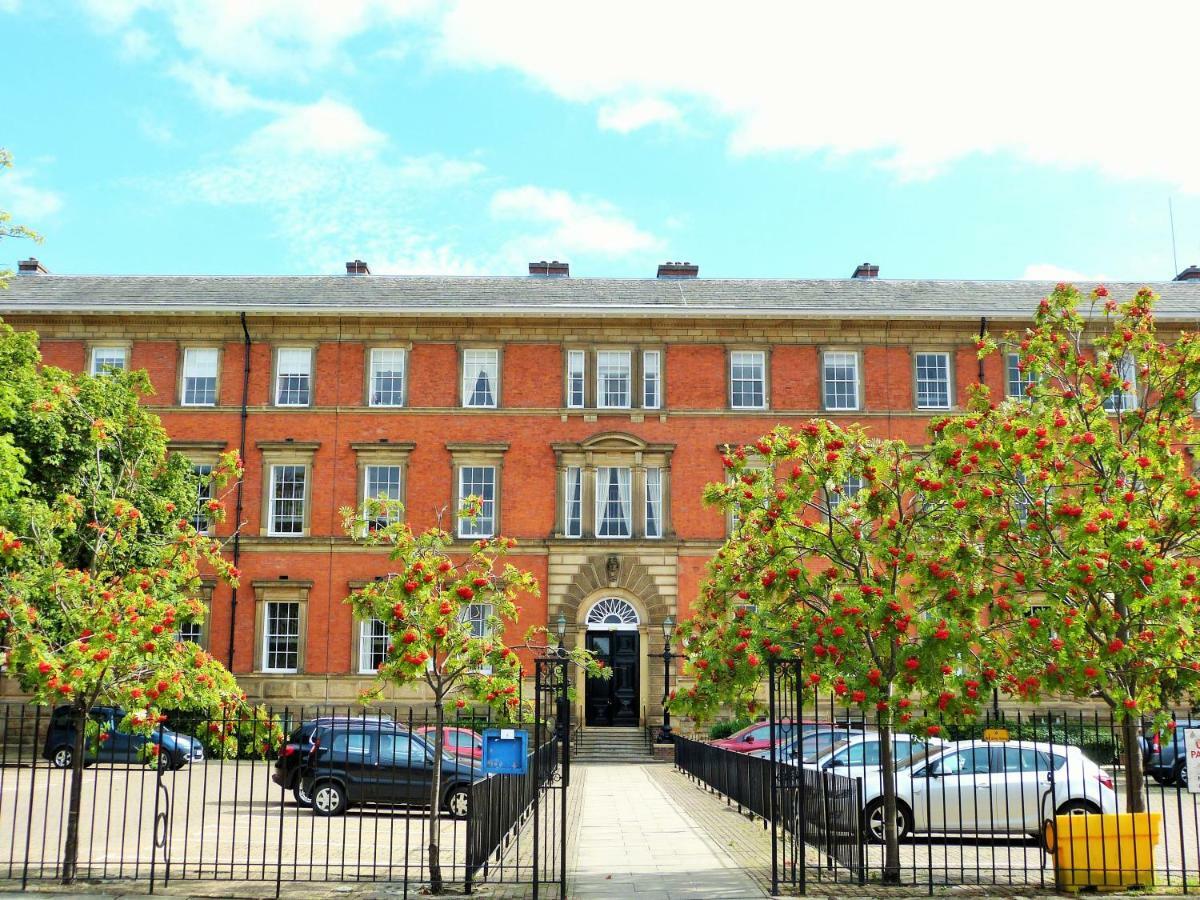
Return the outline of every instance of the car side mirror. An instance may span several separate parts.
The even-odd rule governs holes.
[[[743,742],[750,743],[754,741],[754,735],[748,734],[743,737]]]
[[[823,768],[827,769],[831,769],[843,766],[844,762],[839,759],[833,759],[825,764]]]

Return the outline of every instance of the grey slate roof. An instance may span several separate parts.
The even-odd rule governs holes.
[[[689,280],[509,277],[289,276],[278,277],[20,275],[12,277],[8,291],[0,290],[0,314],[180,314],[361,315],[443,315],[593,317],[597,315],[707,317],[950,319],[1029,319],[1036,304],[1054,285],[1048,282],[857,279],[821,280],[716,279]],[[1162,299],[1156,311],[1161,319],[1200,323],[1200,281],[1150,283]],[[1108,284],[1112,297],[1127,300],[1143,283]],[[1078,285],[1085,293],[1094,285]]]

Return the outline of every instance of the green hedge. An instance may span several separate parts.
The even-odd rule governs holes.
[[[738,731],[752,724],[752,720],[744,717],[740,717],[732,720],[714,723],[709,730],[709,740],[715,740],[726,738]]]
[[[1115,728],[1104,725],[1081,723],[1055,723],[1051,725],[1043,721],[1008,721],[992,723],[978,722],[965,725],[950,725],[945,728],[945,737],[950,740],[982,739],[984,730],[991,727],[1003,727],[1007,729],[1011,740],[1037,741],[1079,747],[1086,757],[1099,765],[1111,765],[1120,761],[1122,745]]]

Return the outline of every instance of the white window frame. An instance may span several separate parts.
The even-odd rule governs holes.
[[[377,646],[376,642],[382,640],[383,651],[382,656],[382,661],[386,661],[387,655],[387,648],[391,642],[391,638],[384,621],[373,618],[358,621],[358,674],[377,674],[377,666],[370,665],[374,651]],[[373,630],[376,625],[382,627],[382,635],[374,634]]]
[[[1015,399],[1030,400],[1025,390],[1037,382],[1036,375],[1022,371],[1019,367],[1021,360],[1021,353],[1010,352],[1005,355],[1005,380],[1006,398]]]
[[[199,646],[203,647],[203,637],[204,633],[203,622],[195,621],[180,622],[176,632],[176,641],[183,642],[189,641]],[[194,639],[183,634],[185,629],[195,629],[196,635]]]
[[[297,462],[271,463],[269,488],[267,534],[271,536],[288,537],[298,537],[305,535],[306,529],[309,477],[309,468],[305,464]],[[302,475],[302,494],[300,498],[300,529],[296,531],[276,531],[276,504],[287,501],[293,501],[298,498],[280,498],[275,495],[279,481],[280,469],[298,469]]]
[[[212,500],[212,480],[201,481],[197,486],[197,494],[196,507],[193,513],[191,523],[199,534],[210,534],[214,525],[208,514],[206,504]],[[193,474],[202,478],[210,478],[214,465],[210,463],[192,463]],[[202,521],[205,528],[198,527]]]
[[[219,385],[220,351],[216,347],[186,347],[183,351],[183,366],[180,405],[190,407],[212,407],[217,405]],[[192,382],[208,381],[211,380],[211,399],[189,401],[188,397]],[[203,392],[206,397],[209,391],[206,386]],[[201,358],[204,362],[194,362]],[[202,370],[195,373],[194,368]],[[211,368],[210,372],[204,371]]]
[[[494,605],[490,603],[478,603],[474,602],[467,605],[463,610],[462,621],[470,625],[472,638],[486,638],[492,635],[493,629],[490,620],[494,614]]]
[[[390,347],[376,347],[369,350],[368,373],[368,403],[370,407],[385,408],[405,407],[407,396],[407,352],[404,348]],[[391,367],[386,370],[391,379],[399,378],[399,398],[387,402],[377,401],[376,379],[383,374],[383,366],[389,355],[397,355],[392,357]],[[394,361],[397,357],[399,361],[397,368]],[[397,393],[392,389],[391,394]]]
[[[469,496],[479,496],[482,501],[481,514],[473,520],[465,518],[458,518],[456,532],[459,538],[467,539],[488,538],[495,536],[496,526],[496,511],[498,476],[498,467],[493,464],[464,463],[457,468],[459,507],[463,508]],[[492,496],[490,500],[466,488],[466,476],[471,470],[490,471],[491,475],[490,481]],[[486,482],[479,482],[481,486],[486,487]]]
[[[765,350],[734,350],[729,353],[729,391],[730,409],[767,409],[767,392],[766,375],[767,363]],[[738,402],[738,385],[745,383],[752,385],[758,383],[762,398],[761,402],[757,404]],[[736,377],[734,373],[740,367],[757,367],[758,374],[756,378]]]
[[[831,514],[840,507],[842,503],[857,495],[865,488],[865,480],[856,473],[848,476],[842,483],[840,492],[827,490],[827,512]]]
[[[89,372],[94,376],[103,375],[110,371],[126,370],[129,363],[128,359],[129,355],[128,348],[124,346],[112,345],[97,345],[90,348]],[[119,356],[120,362],[119,367],[108,362],[103,369],[100,368],[101,360],[116,360]]]
[[[462,408],[497,408],[499,396],[499,350],[494,348],[465,348],[462,352]],[[486,374],[491,402],[474,402],[475,386],[480,374]]]
[[[377,500],[381,494],[372,491],[371,487],[372,475],[373,470],[395,470],[395,496],[389,496],[385,499],[401,503],[404,491],[405,466],[397,462],[377,462],[363,465],[363,495],[361,502],[366,517],[368,501]],[[399,509],[391,509],[381,518],[385,526],[392,524],[401,520],[402,514]],[[378,519],[378,515],[372,514],[372,518]],[[390,489],[392,479],[388,479]]]
[[[567,361],[567,408],[580,408],[586,407],[586,350],[568,350]]]
[[[631,466],[598,466],[595,471],[595,535],[597,539],[612,540],[627,540],[632,537],[634,520],[632,490],[633,482]],[[610,472],[617,472],[618,503],[621,509],[622,515],[620,519],[608,520],[604,514],[604,509],[608,502],[607,496],[611,481]],[[623,523],[626,533],[604,533],[611,528],[610,522],[619,525]],[[621,472],[625,473],[623,486]]]
[[[822,353],[821,363],[822,397],[824,409],[831,411],[856,411],[860,410],[861,382],[859,360],[859,354],[853,351],[839,350],[827,350]],[[836,369],[839,377],[848,366],[850,373],[849,381],[842,377],[831,378],[831,368]],[[848,399],[839,395],[838,389],[848,383],[850,390]]]
[[[632,352],[628,350],[601,349],[596,351],[596,409],[632,409],[633,369],[633,359]],[[606,369],[613,370],[614,360],[618,373],[623,366],[625,387],[623,397],[624,402],[612,403],[604,402],[608,399],[605,387]]]
[[[914,355],[914,403],[916,409],[943,410],[951,409],[953,405],[953,375],[951,354],[946,351],[916,351]],[[922,384],[937,384],[930,377],[922,375],[923,367],[923,358],[936,358],[945,362],[945,404],[922,402]]]
[[[280,407],[302,408],[311,406],[313,399],[313,351],[311,347],[288,347],[276,347],[275,356],[275,366],[274,405]],[[284,402],[282,398],[284,393],[283,378],[302,378],[306,380],[304,390],[306,398],[304,402]],[[299,359],[298,354],[304,354],[307,361],[303,371],[284,371],[283,367],[285,355],[295,355]]]
[[[300,643],[302,639],[300,632],[301,614],[301,605],[299,601],[291,600],[266,600],[263,615],[262,671],[266,673],[281,674],[293,674],[298,672],[301,655]],[[295,611],[294,621],[296,626],[295,647],[296,665],[292,667],[273,667],[268,664],[271,658],[271,641],[274,634],[272,630],[273,621],[272,612],[274,608],[283,606],[294,607]],[[283,638],[294,637],[290,635],[282,635]]]
[[[650,410],[656,410],[661,408],[662,400],[661,352],[657,350],[647,350],[642,352],[642,408]]]
[[[564,471],[565,482],[564,487],[564,536],[573,539],[581,539],[583,532],[583,470],[581,466],[567,466]]]
[[[1139,409],[1139,401],[1137,375],[1138,364],[1136,359],[1132,353],[1125,353],[1114,365],[1116,376],[1121,382],[1128,381],[1131,388],[1126,391],[1119,385],[1106,394],[1103,401],[1104,409],[1110,414],[1117,414]],[[1118,396],[1121,402],[1118,408]]]
[[[662,470],[658,467],[646,467],[645,472],[644,524],[645,538],[650,539],[659,539],[663,537],[662,520],[662,508],[663,504],[662,487]],[[650,527],[653,521],[655,527]]]

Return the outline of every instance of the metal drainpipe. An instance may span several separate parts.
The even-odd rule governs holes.
[[[984,361],[982,358],[978,360],[978,380],[981,385],[986,383],[985,378],[985,368]],[[979,339],[983,340],[986,334],[987,325],[988,321],[986,317],[981,317],[980,324]]]
[[[251,366],[251,341],[246,322],[245,311],[238,313],[244,337],[244,361],[240,424],[239,458],[244,470],[248,409],[248,389]],[[240,539],[242,524],[243,494],[245,471],[239,479],[236,488],[235,511],[235,522],[236,528],[233,538],[233,567],[238,568],[240,560]],[[238,588],[235,584],[231,590],[231,603],[229,636],[228,665],[231,673],[234,667],[236,624],[236,614],[238,602]]]

